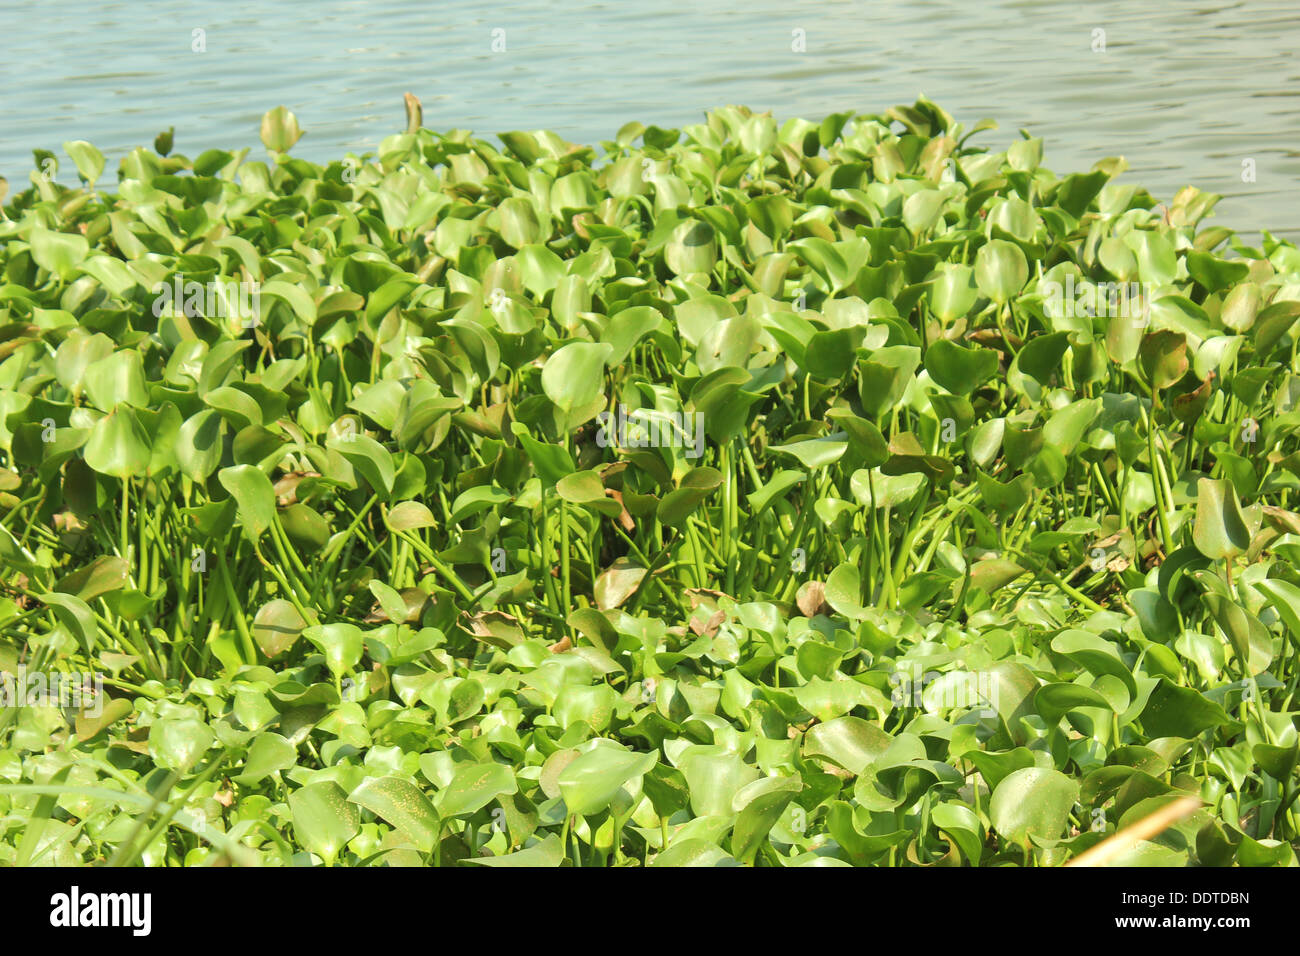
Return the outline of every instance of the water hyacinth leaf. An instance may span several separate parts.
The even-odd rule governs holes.
[[[150,404],[141,354],[135,350],[126,350],[114,353],[91,364],[85,370],[83,380],[87,396],[102,411],[110,411],[121,403],[142,409]]]
[[[368,585],[369,589],[385,615],[391,622],[401,623],[407,620],[407,605],[399,592],[390,586],[378,580],[371,580]]]
[[[1000,306],[1015,296],[1024,286],[1028,279],[1028,265],[1023,252],[1018,246],[1005,240],[993,239],[980,248],[975,260],[974,274],[979,290]]]
[[[407,296],[420,283],[414,276],[394,276],[371,294],[366,305],[365,316],[367,321],[374,322],[378,321]]]
[[[497,210],[498,220],[498,231],[505,242],[518,250],[542,240],[544,236],[536,208],[530,198],[520,197],[512,197],[501,202]]]
[[[1056,770],[1034,767],[1014,771],[1001,780],[994,790],[989,803],[989,818],[994,829],[1003,836],[1024,846],[1029,845],[1031,839],[1054,840],[1061,836],[1067,825],[1069,814],[1078,797],[1079,785],[1064,774]]]
[[[619,558],[597,578],[593,585],[593,595],[598,609],[607,610],[619,607],[636,591],[647,573],[646,569],[625,558]]]
[[[55,232],[42,227],[33,230],[30,241],[32,258],[39,266],[56,275],[65,282],[69,282],[74,278],[77,268],[89,255],[89,243],[83,235]]]
[[[717,844],[698,838],[687,838],[674,843],[665,851],[656,856],[651,865],[658,867],[724,867],[739,866],[739,863]]]
[[[853,367],[855,358],[853,346],[855,336],[853,329],[839,329],[837,330],[815,332],[807,342],[802,363],[809,373],[820,378],[837,379],[842,377]]]
[[[246,757],[243,772],[234,779],[242,785],[251,786],[270,774],[293,767],[297,760],[297,749],[282,736],[273,732],[264,732],[257,736],[250,747]]]
[[[1212,560],[1230,559],[1249,548],[1251,535],[1234,489],[1226,479],[1199,478],[1197,484],[1197,499],[1193,539],[1198,550]]]
[[[996,353],[985,349],[968,349],[946,340],[941,340],[928,347],[925,356],[925,367],[934,381],[955,395],[968,395],[996,374],[998,365]]]
[[[392,454],[368,435],[352,434],[341,438],[333,438],[326,442],[328,448],[339,453],[365,479],[372,489],[386,497],[391,496],[394,488],[395,470]]]
[[[805,756],[824,757],[853,774],[860,775],[877,759],[887,751],[892,741],[888,734],[873,724],[858,717],[847,715],[814,725],[805,733],[802,750]]]
[[[1057,332],[1036,337],[1026,344],[1017,356],[1016,364],[1021,371],[1031,376],[1044,385],[1050,384],[1052,377],[1058,373],[1062,358],[1069,347],[1068,333]]]
[[[215,742],[215,735],[207,724],[197,719],[181,718],[164,718],[156,721],[150,726],[148,738],[149,751],[159,766],[166,769],[184,772],[194,766]]]
[[[717,260],[715,231],[709,223],[699,220],[687,220],[675,228],[664,249],[664,258],[669,268],[677,275],[707,273],[712,270]]]
[[[1173,737],[1194,738],[1205,730],[1230,723],[1230,719],[1221,707],[1191,688],[1180,687],[1161,676],[1157,687],[1152,691],[1140,718],[1144,729],[1152,738]]]
[[[558,785],[566,806],[573,815],[585,817],[606,809],[619,791],[625,784],[646,774],[659,760],[655,753],[635,753],[607,740],[598,740],[595,746],[573,759],[559,775]]]
[[[927,295],[930,308],[945,326],[968,314],[977,300],[980,290],[975,281],[974,272],[969,266],[951,263],[942,263],[939,268],[938,275],[930,281]]]
[[[750,862],[795,795],[803,789],[802,783],[795,777],[765,777],[741,789],[733,799],[733,807],[738,813],[732,832],[731,852],[734,857],[742,862]]]
[[[1163,235],[1151,231],[1135,229],[1125,235],[1124,240],[1134,252],[1137,259],[1139,279],[1152,285],[1165,285],[1173,282],[1176,275],[1176,254],[1172,242]]]
[[[1052,650],[1067,657],[1076,662],[1090,673],[1099,677],[1108,676],[1113,677],[1125,685],[1130,694],[1135,695],[1137,689],[1133,674],[1121,657],[1115,645],[1099,635],[1080,629],[1066,629],[1059,634],[1050,642]]]
[[[500,856],[469,858],[466,862],[484,866],[497,867],[505,867],[550,868],[559,867],[564,859],[564,850],[558,834],[552,833],[546,836],[538,843],[515,852]]]
[[[827,415],[835,425],[845,433],[851,450],[862,459],[867,468],[877,467],[885,462],[889,456],[888,443],[877,426],[867,420],[857,416],[847,409],[838,408],[829,410]]]
[[[553,487],[563,478],[576,470],[572,458],[567,450],[562,446],[537,441],[529,435],[526,426],[516,422],[512,424],[513,432],[545,485]]]
[[[421,790],[406,780],[393,776],[366,777],[347,797],[347,802],[364,808],[394,827],[404,839],[409,841],[422,853],[430,853],[438,839],[441,827],[438,815],[433,805]]]
[[[132,409],[122,404],[94,424],[85,446],[85,462],[96,472],[118,478],[125,479],[145,474],[153,458],[150,437]]]
[[[360,812],[355,804],[348,801],[346,793],[334,782],[326,780],[306,785],[289,792],[288,803],[296,836],[303,846],[323,860],[328,865],[333,865],[341,851],[360,831]]]
[[[98,642],[99,626],[91,609],[83,599],[74,595],[56,592],[51,592],[41,596],[42,602],[51,608],[56,617],[80,642],[88,655],[93,653]]]
[[[1220,320],[1227,328],[1236,332],[1246,332],[1254,325],[1259,312],[1262,299],[1261,289],[1256,283],[1247,282],[1236,286],[1230,291],[1224,300],[1220,314]]]
[[[807,469],[811,471],[831,465],[842,457],[848,447],[848,442],[830,437],[797,442],[787,445],[772,445],[771,450],[789,455],[800,461]]]
[[[686,521],[713,492],[722,484],[723,478],[722,474],[713,468],[705,466],[693,469],[682,478],[678,488],[665,495],[657,509],[658,520],[668,527],[680,528]]]
[[[279,512],[279,519],[286,536],[293,545],[307,554],[321,552],[327,547],[331,534],[331,527],[324,517],[311,507],[300,502],[296,502]]]
[[[858,568],[854,565],[845,563],[836,567],[827,580],[825,596],[828,604],[838,612],[853,620],[864,617],[866,613],[860,602],[861,583]]]
[[[572,503],[585,506],[608,517],[616,517],[622,512],[622,506],[616,501],[605,494],[606,490],[598,475],[593,471],[583,471],[567,475],[556,484],[557,494],[563,499]]]
[[[699,817],[716,816],[731,817],[736,796],[744,787],[759,778],[760,774],[757,768],[747,763],[737,754],[713,746],[694,749],[682,758],[680,768],[685,777],[690,795],[691,810]]]
[[[1202,601],[1209,609],[1217,625],[1228,637],[1241,667],[1251,676],[1259,674],[1269,667],[1276,654],[1273,637],[1259,620],[1226,595],[1210,590],[1202,595]],[[1197,572],[1196,577],[1204,583],[1208,572]]]
[[[1106,710],[1112,709],[1106,698],[1096,691],[1083,685],[1062,682],[1045,685],[1039,688],[1035,695],[1035,707],[1049,725],[1053,726],[1067,713],[1077,708],[1090,707]]]
[[[1139,349],[1139,355],[1144,373],[1154,389],[1165,389],[1179,381],[1187,373],[1188,366],[1186,338],[1183,334],[1167,330],[1161,330],[1147,336],[1143,339]]]
[[[605,364],[614,353],[614,347],[606,343],[586,343],[574,342],[560,348],[547,359],[542,372],[542,387],[547,397],[566,413],[585,408],[601,395],[603,389]]]
[[[133,713],[134,709],[131,701],[121,698],[115,698],[102,705],[102,707],[88,709],[85,714],[79,714],[75,720],[76,736],[80,742],[92,741],[100,733],[114,724]]]
[[[774,474],[764,486],[756,491],[751,493],[748,498],[752,514],[756,517],[769,507],[773,502],[783,497],[795,486],[804,481],[806,477],[804,473],[792,470],[783,470]]]
[[[254,617],[251,629],[254,639],[265,656],[272,659],[277,657],[291,648],[308,624],[296,607],[289,601],[277,598],[269,601],[260,608]]]
[[[601,332],[601,341],[611,347],[611,351],[603,361],[611,367],[616,367],[624,361],[642,339],[661,326],[664,321],[663,316],[654,308],[647,306],[638,306],[623,310],[612,316]]]
[[[441,817],[448,818],[473,814],[501,796],[517,793],[518,788],[514,773],[507,767],[499,763],[492,762],[463,766],[445,787],[438,792],[435,799],[435,805]]]
[[[95,183],[103,172],[105,164],[105,159],[102,153],[90,143],[82,140],[63,143],[63,149],[73,161],[82,180],[88,183]]]
[[[275,491],[270,480],[263,472],[251,465],[237,465],[222,469],[218,474],[218,480],[234,499],[237,507],[237,518],[245,534],[251,539],[256,539],[270,526],[275,517]]]
[[[124,559],[116,556],[104,555],[63,578],[55,586],[55,590],[72,595],[82,601],[90,601],[104,594],[119,590],[127,585],[130,577],[130,567]]]
[[[336,678],[353,670],[360,661],[363,650],[363,632],[354,625],[340,622],[321,625],[313,625],[304,629],[301,634],[321,651],[330,671]]]
[[[867,359],[858,362],[859,384],[859,396],[863,409],[868,415],[879,418],[892,409],[902,397],[913,374],[921,361],[920,349],[910,346],[890,346],[875,350]]]
[[[404,501],[396,504],[387,514],[386,521],[389,528],[395,531],[406,531],[429,527],[437,527],[437,521],[431,510],[421,502],[415,501]]]
[[[177,435],[175,446],[177,461],[182,473],[194,481],[203,482],[219,467],[222,456],[225,427],[222,417],[215,409],[203,409],[184,421]]]
[[[267,149],[275,153],[287,153],[303,134],[295,115],[284,107],[280,106],[267,112],[262,118],[260,135],[263,143]]]
[[[1291,582],[1279,579],[1268,579],[1258,582],[1255,587],[1266,596],[1270,603],[1277,611],[1294,638],[1300,638],[1300,588]]]

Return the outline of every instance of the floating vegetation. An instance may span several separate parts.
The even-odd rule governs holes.
[[[479,865],[1059,865],[1137,822],[1145,824],[1110,864],[1295,866],[1300,600],[1299,250],[1264,233],[1262,249],[1204,221],[1218,198],[1188,187],[1165,205],[1119,176],[1122,159],[1059,178],[1042,166],[1042,142],[1027,136],[995,154],[932,102],[808,123],[726,108],[683,130],[628,124],[597,150],[537,130],[484,139],[423,129],[418,102],[408,97],[408,129],[370,154],[320,166],[288,155],[302,131],[284,108],[267,113],[261,130],[269,161],[238,151],[172,156],[170,134],[122,159],[115,184],[90,143],[64,144],[83,186],[59,186],[56,155],[38,150],[30,186],[9,196],[0,226],[0,668],[7,672],[0,721],[0,864]]]

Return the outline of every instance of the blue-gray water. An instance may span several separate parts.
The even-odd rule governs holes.
[[[921,0],[855,3],[842,0],[615,0],[569,3],[478,0],[237,0],[216,4],[153,0],[108,3],[67,0],[21,7],[0,1],[0,174],[21,190],[32,167],[31,150],[87,138],[106,152],[112,170],[127,151],[174,125],[176,151],[193,156],[207,148],[260,147],[259,116],[278,103],[293,109],[307,133],[293,153],[318,161],[369,148],[405,126],[401,97],[408,89],[423,100],[426,126],[490,133],[546,127],[575,142],[597,143],[632,118],[669,127],[697,121],[712,106],[735,103],[811,120],[841,110],[878,111],[924,94],[969,125],[988,115],[1002,127],[981,141],[1003,149],[1023,127],[1046,140],[1045,164],[1059,173],[1086,168],[1103,156],[1124,155],[1132,166],[1126,177],[1165,199],[1186,183],[1224,195],[1216,220],[1241,230],[1300,236],[1300,63],[1300,11],[1295,0],[1231,2],[1170,0]],[[1254,160],[1255,182],[1243,182],[1243,160]],[[62,158],[61,182],[73,183],[72,163]],[[504,31],[504,52],[492,52],[496,30]],[[206,52],[194,52],[196,30],[203,30]],[[796,31],[803,31],[805,51],[795,51]]]

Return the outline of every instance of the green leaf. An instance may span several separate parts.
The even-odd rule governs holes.
[[[558,867],[563,863],[565,851],[558,834],[550,833],[538,843],[518,851],[500,856],[484,857],[470,857],[466,862],[482,866],[501,867],[552,868]]]
[[[603,391],[605,362],[614,354],[614,347],[606,343],[571,343],[555,351],[547,360],[542,371],[542,388],[547,397],[566,414],[588,407]]]
[[[678,488],[664,496],[657,509],[657,516],[660,522],[669,527],[680,528],[684,526],[688,518],[696,511],[706,498],[722,484],[723,475],[715,469],[706,466],[693,469],[682,478]]]
[[[874,762],[889,749],[893,739],[878,727],[858,717],[846,715],[814,725],[806,732],[802,749],[805,756],[824,757],[853,774],[860,775]]]
[[[956,263],[941,263],[937,268],[938,275],[929,282],[927,293],[930,308],[946,327],[957,319],[968,315],[976,302],[980,290],[975,281],[973,270],[968,266]]]
[[[63,148],[75,164],[81,178],[88,183],[95,183],[103,172],[105,164],[105,159],[102,153],[89,142],[79,140],[63,143]]]
[[[238,521],[249,540],[256,540],[271,524],[275,516],[275,492],[269,478],[257,468],[251,465],[238,465],[222,469],[218,474],[218,480],[236,501]]]
[[[516,793],[518,788],[514,773],[505,765],[494,762],[487,762],[467,765],[458,770],[449,783],[436,795],[435,805],[440,815],[445,818],[472,815],[499,797]]]
[[[1193,539],[1198,550],[1207,557],[1216,560],[1231,559],[1249,548],[1251,536],[1232,484],[1225,479],[1199,478],[1197,485],[1198,491]]]
[[[195,482],[204,482],[219,467],[222,458],[225,427],[222,417],[216,410],[209,408],[198,412],[185,421],[178,432],[175,447],[177,462],[182,473]]]
[[[385,498],[391,497],[394,489],[395,471],[392,454],[375,440],[366,435],[353,434],[347,437],[328,439],[326,447],[339,453],[365,479],[372,489]]]
[[[132,409],[121,404],[95,424],[85,445],[85,461],[95,472],[123,479],[144,475],[151,464],[152,452],[150,437]]]
[[[590,816],[608,807],[618,792],[624,785],[648,772],[658,761],[657,754],[632,752],[611,741],[601,739],[595,742],[595,746],[573,759],[560,774],[558,782],[561,794],[570,813],[583,817]]]
[[[254,640],[267,658],[272,659],[289,650],[297,640],[308,623],[293,604],[285,600],[277,598],[269,601],[257,610],[251,629]]]
[[[731,850],[733,857],[743,862],[751,861],[794,796],[804,788],[799,778],[777,776],[762,778],[742,788],[733,799],[733,808],[738,814],[732,833]]]
[[[1006,240],[993,239],[980,248],[976,256],[974,271],[976,283],[981,292],[1000,306],[1015,296],[1024,286],[1028,279],[1028,264],[1020,247]]]
[[[337,678],[354,670],[360,661],[364,646],[363,635],[359,628],[352,624],[337,622],[321,625],[313,625],[304,629],[301,634],[322,652],[330,672]]]
[[[192,767],[215,742],[215,735],[206,723],[193,718],[161,718],[151,724],[148,737],[149,752],[158,766],[170,770],[185,771]]]
[[[41,601],[52,609],[56,617],[81,643],[88,655],[94,655],[98,643],[99,627],[93,612],[83,599],[74,595],[56,592],[51,592],[41,596]]]
[[[925,366],[932,379],[950,392],[957,395],[968,395],[996,374],[998,367],[997,353],[987,349],[966,349],[947,340],[941,339],[930,346],[925,353]]]
[[[245,759],[243,771],[233,779],[242,786],[252,786],[270,774],[293,767],[297,761],[297,751],[293,744],[277,733],[267,731],[258,735],[254,740]]]
[[[512,425],[512,430],[543,483],[546,487],[553,487],[563,478],[576,470],[572,457],[564,447],[535,440],[528,434],[527,427],[515,421]]]
[[[837,566],[826,581],[825,600],[837,612],[851,619],[858,620],[866,616],[866,611],[860,602],[861,586],[859,570],[855,565],[845,563]]]
[[[287,153],[303,134],[295,115],[283,106],[279,106],[265,113],[261,122],[260,136],[263,143],[268,150],[275,153]]]
[[[689,220],[679,224],[674,230],[664,250],[664,258],[670,270],[677,275],[683,275],[710,272],[718,260],[714,228],[706,222],[699,220]]]
[[[1161,676],[1158,685],[1152,692],[1140,716],[1144,731],[1150,738],[1171,737],[1194,738],[1206,730],[1231,723],[1230,719],[1220,706],[1192,688],[1180,687]]]
[[[88,256],[90,247],[86,238],[79,234],[73,234],[51,231],[41,226],[32,230],[30,242],[32,257],[40,267],[56,275],[64,282],[71,282],[75,277],[77,268]]]
[[[1166,389],[1181,380],[1188,368],[1186,337],[1181,333],[1165,330],[1160,330],[1144,337],[1139,348],[1139,356],[1145,376],[1154,389]]]
[[[1067,825],[1070,811],[1078,798],[1079,784],[1056,770],[1035,767],[1012,771],[994,789],[989,805],[989,818],[994,829],[1003,836],[1023,846],[1028,846],[1031,838],[1046,841],[1060,839]]]
[[[422,852],[431,853],[439,837],[441,824],[437,812],[423,792],[406,780],[393,776],[367,777],[347,798],[348,802],[362,806],[393,826]]]
[[[291,792],[287,798],[296,838],[306,849],[322,858],[327,865],[333,865],[339,853],[360,831],[360,813],[356,806],[348,801],[346,794],[335,782],[326,780],[306,785]]]

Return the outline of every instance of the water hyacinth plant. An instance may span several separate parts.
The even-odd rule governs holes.
[[[408,95],[408,127],[371,154],[317,165],[289,155],[302,130],[284,108],[262,120],[266,160],[244,151],[173,155],[170,134],[122,159],[114,184],[90,143],[63,144],[83,185],[59,186],[48,151],[0,220],[0,670],[97,676],[95,701],[0,708],[0,864],[587,866],[692,865],[1062,865],[1192,796],[1189,808],[1106,856],[1122,865],[1295,866],[1300,658],[1300,332],[1300,250],[1265,233],[1259,249],[1205,221],[1218,198],[1189,187],[1164,204],[1119,177],[1122,159],[1059,178],[1042,166],[1043,143],[1027,134],[999,153],[931,102],[807,123],[726,107],[679,131],[632,123],[595,149],[538,130],[485,139],[428,130]]]

